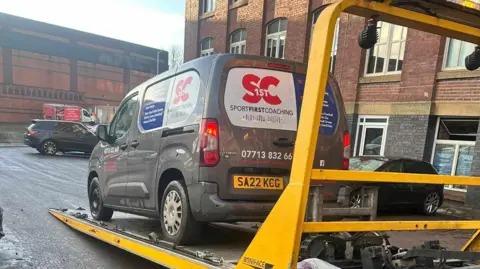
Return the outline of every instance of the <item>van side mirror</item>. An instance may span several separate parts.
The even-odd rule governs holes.
[[[107,125],[100,125],[97,127],[96,134],[98,139],[105,142],[110,143],[111,141],[111,139],[108,133],[108,130]]]

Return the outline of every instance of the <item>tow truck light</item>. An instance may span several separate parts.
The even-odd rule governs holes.
[[[201,157],[200,164],[202,166],[215,166],[219,161],[219,129],[217,121],[213,119],[203,119],[201,123],[201,130],[200,153],[200,159]]]
[[[286,70],[290,70],[291,68],[291,66],[286,64],[274,63],[268,63],[267,66],[273,68]]]
[[[350,150],[350,136],[349,132],[345,132],[343,138],[344,151],[343,156],[343,163],[342,167],[344,170],[348,170],[349,168]]]

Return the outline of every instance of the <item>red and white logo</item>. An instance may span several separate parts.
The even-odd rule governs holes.
[[[246,74],[242,80],[242,85],[247,92],[243,95],[242,99],[247,102],[254,104],[259,102],[263,99],[267,104],[274,105],[278,105],[282,103],[282,101],[278,95],[273,95],[268,91],[271,86],[277,87],[281,81],[275,77],[271,76],[266,76],[261,78],[253,74]]]
[[[189,97],[189,95],[186,91],[187,86],[192,83],[193,78],[191,76],[183,80],[180,80],[177,85],[175,91],[175,96],[172,102],[174,103],[172,104],[178,104],[178,103],[187,101]]]

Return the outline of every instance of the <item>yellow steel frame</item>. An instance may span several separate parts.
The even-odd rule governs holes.
[[[438,18],[390,5],[391,0],[386,0],[382,3],[365,0],[341,0],[331,4],[323,10],[316,23],[323,27],[315,27],[312,46],[309,59],[306,84],[297,136],[290,182],[268,217],[243,255],[236,268],[296,268],[299,247],[302,233],[354,231],[422,230],[429,229],[480,229],[480,221],[407,221],[342,222],[304,223],[304,218],[311,179],[360,181],[429,183],[475,185],[480,185],[480,180],[473,177],[436,176],[388,173],[371,173],[365,172],[312,170],[315,148],[318,135],[318,129],[326,84],[335,24],[341,12],[367,17],[374,15],[379,15],[378,20],[393,23],[428,32],[480,44],[480,29]],[[468,250],[479,250],[480,246],[476,238],[478,231],[463,249]]]

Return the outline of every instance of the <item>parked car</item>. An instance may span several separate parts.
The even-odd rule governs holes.
[[[31,120],[32,124],[27,128],[24,137],[24,143],[29,146],[36,149],[42,154],[47,155],[54,155],[58,152],[83,152],[87,154],[91,153],[98,142],[99,141],[95,134],[90,131],[82,124],[78,122],[74,122],[53,120]]]
[[[433,215],[443,203],[443,193],[444,185],[434,184],[424,184],[400,183],[366,183],[370,185],[374,185],[379,187],[378,200],[378,209],[393,209],[398,206],[414,208],[426,215]],[[359,171],[394,172],[395,173],[430,174],[438,174],[435,168],[430,163],[418,160],[405,158],[385,157],[363,157],[350,158],[350,170]],[[358,189],[361,184],[354,183],[353,190],[350,195],[349,205],[352,207],[359,207],[361,198]]]
[[[90,159],[88,183],[91,214],[95,219],[105,221],[111,218],[114,210],[160,218],[164,238],[179,244],[188,244],[196,239],[205,223],[247,220],[264,220],[288,183],[293,156],[293,150],[306,76],[306,65],[289,61],[250,55],[219,54],[197,59],[165,72],[136,87],[124,99],[108,128],[104,125],[98,126],[97,135],[102,141],[94,150]],[[350,142],[344,105],[339,88],[333,77],[329,76],[313,168],[338,169],[348,169]]]

